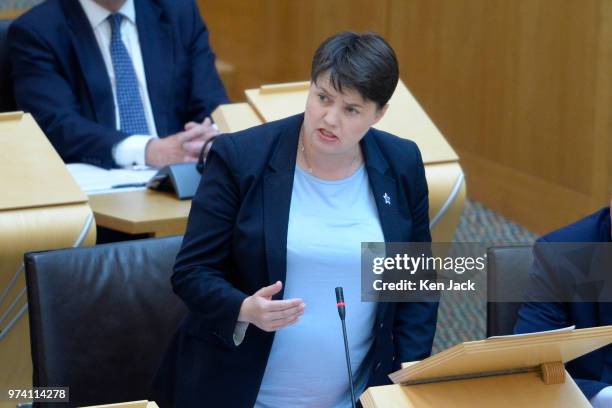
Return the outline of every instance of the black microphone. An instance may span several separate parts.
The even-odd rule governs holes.
[[[345,305],[342,287],[336,287],[335,289],[337,305],[338,313],[341,320],[343,333],[345,351],[348,373],[351,395],[352,407],[355,408],[356,406],[356,401],[353,382],[352,374],[349,351],[346,328],[345,319]]]

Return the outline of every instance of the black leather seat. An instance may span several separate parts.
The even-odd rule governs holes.
[[[0,112],[16,111],[16,107],[13,90],[12,81],[10,77],[10,65],[8,55],[7,33],[12,20],[0,20]]]
[[[29,253],[25,256],[34,380],[34,386],[70,386],[70,403],[61,406],[80,406],[147,399],[151,399],[151,384],[163,355],[186,310],[182,302],[172,291],[170,280],[175,257],[179,249],[182,237],[172,237],[116,243],[87,248],[69,249],[35,253]]]
[[[510,246],[490,247],[487,252],[487,278],[488,286],[487,291],[488,295],[487,310],[487,337],[491,336],[512,334],[522,302],[495,301],[504,300],[522,299],[529,282],[529,273],[533,259],[532,246],[526,245],[524,246]]]

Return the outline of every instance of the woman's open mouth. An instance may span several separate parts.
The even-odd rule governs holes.
[[[318,128],[320,129],[317,129],[318,136],[323,140],[329,142],[333,142],[338,140],[337,136],[336,136],[332,133],[322,128]]]

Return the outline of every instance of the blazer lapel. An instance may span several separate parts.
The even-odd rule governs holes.
[[[405,237],[402,235],[401,226],[398,222],[398,215],[401,211],[398,207],[399,203],[397,192],[397,181],[389,172],[388,164],[377,145],[370,130],[363,139],[361,143],[365,159],[370,184],[379,215],[382,229],[386,242],[397,242],[404,241]]]
[[[298,138],[304,115],[298,115],[285,120],[287,124],[280,131],[278,138],[278,143],[263,177],[263,216],[266,257],[270,284],[279,280],[285,283],[286,273],[287,239],[288,226],[290,206],[296,161]],[[283,299],[284,285],[283,290],[273,297],[276,299]]]
[[[375,141],[371,129],[364,137],[361,142],[361,146],[364,154],[369,181],[377,208],[381,225],[386,242],[399,242],[404,241],[401,232],[401,225],[398,223],[399,203],[397,192],[397,183],[395,178],[388,174],[389,167],[387,162]],[[375,328],[383,321],[388,305],[386,302],[378,302]]]
[[[82,75],[90,95],[90,100],[98,122],[114,129],[116,125],[114,101],[109,76],[101,53],[92,28],[80,4],[73,0],[65,0],[61,3],[71,31],[70,35],[81,70]]]
[[[168,117],[172,99],[171,90],[174,65],[173,33],[171,24],[166,19],[162,9],[152,1],[144,0],[135,0],[136,22],[149,95],[158,135],[163,137],[169,133],[168,124]]]

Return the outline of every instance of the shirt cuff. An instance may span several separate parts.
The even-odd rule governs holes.
[[[154,136],[146,135],[133,135],[126,138],[114,146],[112,150],[112,155],[116,164],[120,167],[145,166],[145,157],[146,147],[149,141],[154,138]]]
[[[238,321],[235,326],[233,336],[233,340],[235,345],[238,346],[241,344],[244,339],[246,331],[249,325],[249,323],[248,322],[244,322]]]
[[[595,408],[603,408],[612,406],[612,386],[607,386],[599,391],[595,396],[590,399],[591,405]]]

